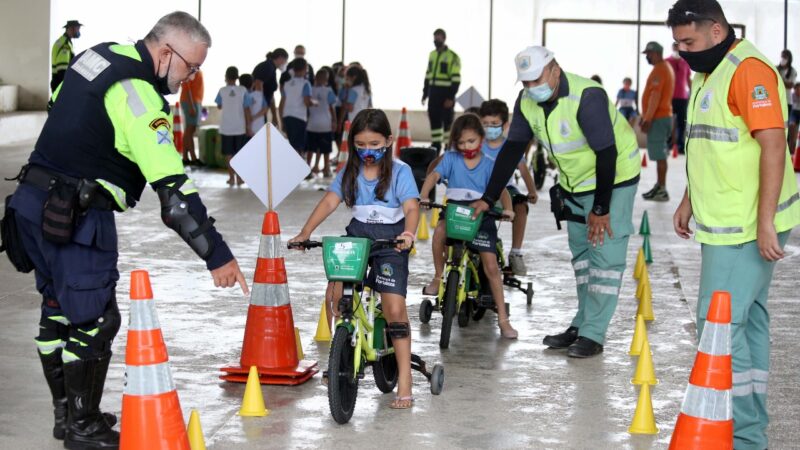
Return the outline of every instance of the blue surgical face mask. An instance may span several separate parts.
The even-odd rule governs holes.
[[[497,139],[501,137],[503,133],[503,126],[489,126],[484,128],[486,135],[487,140],[492,141]]]
[[[542,103],[550,99],[554,92],[553,88],[546,82],[536,86],[526,88],[528,94],[532,99],[538,103]]]
[[[80,38],[81,34],[81,32],[80,31],[76,31],[74,37],[75,39]]]
[[[367,158],[372,157],[374,162],[380,161],[384,156],[386,151],[386,147],[373,148],[375,149],[367,148],[356,148],[357,153],[359,157],[362,161],[366,161]]]

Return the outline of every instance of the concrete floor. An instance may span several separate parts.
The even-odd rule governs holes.
[[[299,387],[263,387],[270,414],[267,418],[241,418],[236,415],[245,386],[220,382],[218,368],[238,361],[248,301],[236,290],[216,290],[202,262],[160,221],[157,198],[149,190],[138,207],[118,217],[121,280],[118,290],[123,322],[127,324],[129,272],[134,269],[149,270],[185,418],[196,408],[200,413],[207,444],[211,449],[316,448],[333,445],[339,448],[590,448],[629,449],[666,448],[678,413],[695,353],[694,305],[699,281],[699,244],[678,239],[672,231],[671,216],[684,185],[683,159],[671,162],[670,188],[674,200],[665,204],[646,203],[637,198],[634,220],[637,228],[645,207],[649,212],[654,263],[650,267],[656,320],[647,326],[659,383],[652,393],[658,436],[632,436],[627,433],[636,405],[637,391],[630,383],[637,360],[626,355],[634,329],[635,286],[630,269],[642,239],[633,235],[620,301],[609,330],[604,355],[586,360],[569,359],[562,353],[544,349],[543,335],[564,330],[575,311],[575,290],[565,232],[556,232],[546,197],[530,212],[525,246],[526,259],[536,292],[532,306],[526,307],[524,294],[508,290],[512,323],[520,332],[519,341],[501,341],[493,314],[463,330],[455,326],[449,351],[437,348],[441,318],[436,313],[428,326],[418,323],[419,293],[432,268],[428,242],[420,243],[419,254],[412,259],[408,306],[413,332],[413,350],[427,361],[445,364],[445,389],[440,397],[431,396],[424,378],[414,374],[415,407],[408,412],[388,409],[392,396],[379,393],[369,373],[361,384],[355,413],[349,425],[337,425],[329,415],[326,390],[318,377]],[[30,276],[15,273],[4,256],[0,258],[0,324],[3,344],[0,352],[0,449],[57,449],[62,445],[50,437],[52,421],[49,395],[41,373],[32,338],[36,335],[40,300]],[[794,230],[787,247],[787,258],[777,266],[771,297],[773,349],[769,407],[771,416],[771,448],[799,448],[800,388],[797,369],[796,278],[800,261],[800,230]],[[255,267],[263,207],[247,189],[227,188],[224,173],[193,170],[205,202],[250,280]],[[295,323],[300,329],[306,358],[319,360],[321,370],[327,366],[327,345],[312,342],[325,281],[319,252],[286,254]],[[294,236],[321,195],[323,181],[306,182],[278,208],[284,240]],[[114,345],[115,351],[103,401],[104,410],[120,413],[126,331],[124,325]],[[33,144],[0,147],[3,163],[0,176],[12,177],[26,158]],[[340,234],[350,216],[342,207],[314,235]],[[653,185],[654,167],[644,171],[640,193]],[[0,183],[2,199],[15,188],[13,182]],[[510,226],[504,223],[499,234],[509,243]]]

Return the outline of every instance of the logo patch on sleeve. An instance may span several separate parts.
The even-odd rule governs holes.
[[[171,144],[172,142],[170,138],[170,134],[168,130],[156,130],[157,145],[158,143],[159,145],[166,144]]]
[[[772,102],[769,98],[768,90],[762,85],[756,85],[753,90],[752,95],[753,100],[752,105],[753,109],[763,108],[772,106]]]
[[[170,130],[170,123],[166,118],[160,117],[162,118],[157,118],[150,122],[149,126],[152,130],[156,130],[160,127],[164,127],[168,130]]]

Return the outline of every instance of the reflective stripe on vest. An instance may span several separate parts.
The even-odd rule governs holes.
[[[276,307],[286,305],[290,303],[289,293],[287,284],[253,283],[250,301],[250,305]]]
[[[681,413],[694,417],[700,418],[713,421],[723,421],[732,420],[732,414],[731,391],[727,390],[722,391],[709,388],[700,387],[689,384],[687,388],[681,409]]]
[[[259,247],[258,257],[267,259],[272,258],[277,258],[282,256],[281,251],[281,245],[280,236],[274,235],[262,235]]]
[[[702,243],[714,245],[736,245],[755,240],[757,236],[759,190],[760,144],[753,138],[745,121],[731,112],[728,103],[728,92],[737,69],[743,61],[749,58],[763,62],[776,74],[776,81],[781,79],[772,64],[748,40],[741,40],[722,61],[711,74],[697,74],[693,80],[687,122],[687,168],[689,197],[697,226],[696,239]],[[800,200],[790,158],[787,150],[781,188],[777,202],[774,222],[777,232],[787,231],[800,222]],[[783,109],[784,121],[789,117],[784,106],[787,102],[785,89],[777,84],[756,87],[752,93],[753,106],[769,106],[779,101]]]
[[[568,95],[557,99],[557,104],[547,117],[541,107],[523,91],[520,100],[520,110],[528,122],[535,136],[553,156],[560,173],[559,182],[567,191],[576,193],[593,191],[596,187],[596,155],[594,150],[590,147],[578,121],[577,115],[583,91],[589,88],[600,88],[598,84],[590,80],[565,72],[569,91]],[[637,157],[639,152],[634,131],[609,100],[608,110],[617,149],[616,170],[614,184],[618,184],[632,179],[639,175],[641,168]]]
[[[175,386],[171,374],[169,362],[165,362],[157,364],[140,366],[127,365],[125,371],[125,377],[123,394],[139,396],[163,394],[175,390]]]
[[[127,210],[128,206],[126,200],[126,195],[125,191],[121,188],[117,186],[112,183],[102,179],[95,180],[107,191],[111,194],[114,200],[117,205],[123,212]]]
[[[160,329],[160,324],[156,312],[155,300],[135,300],[130,302],[130,317],[129,330],[134,331],[140,331]]]
[[[718,356],[724,356],[731,355],[731,327],[729,323],[721,324],[707,321],[704,326],[698,347],[698,351],[709,355]]]
[[[130,109],[134,116],[138,118],[147,112],[147,108],[145,107],[144,103],[129,78],[120,82],[127,95],[127,103]]]

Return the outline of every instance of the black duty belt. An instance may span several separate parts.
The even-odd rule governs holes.
[[[58,182],[64,183],[78,187],[79,195],[89,195],[90,199],[86,205],[87,208],[112,211],[119,209],[115,201],[107,196],[105,189],[100,186],[93,180],[80,179],[46,169],[40,166],[31,164],[24,166],[18,178],[20,183],[24,183],[45,191],[48,191]],[[81,189],[84,185],[90,183],[97,185],[94,189]]]

